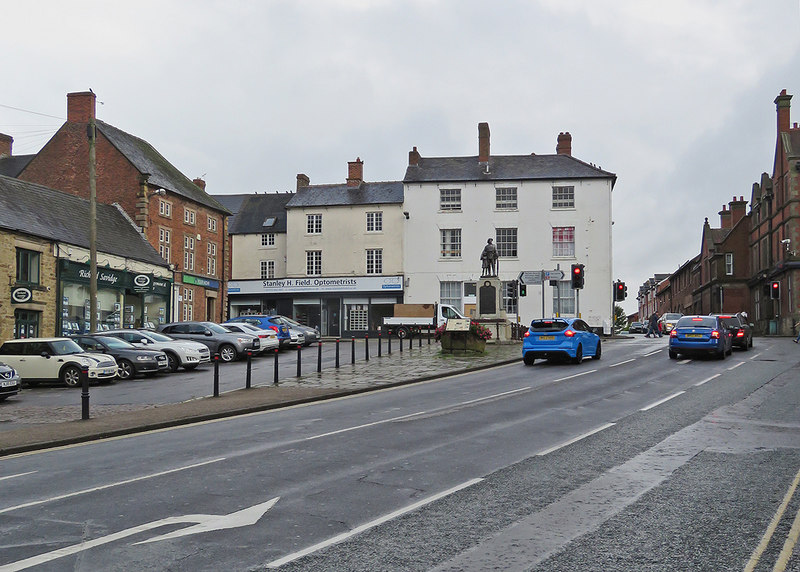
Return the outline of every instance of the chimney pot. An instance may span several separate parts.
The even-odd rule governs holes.
[[[205,190],[206,186],[206,182],[201,178],[196,178],[192,180],[194,184],[199,187],[203,190]]]
[[[790,125],[790,102],[793,95],[787,95],[786,89],[783,89],[778,97],[773,101],[776,105],[777,117],[777,128],[779,134],[785,132],[789,131]]]
[[[486,121],[478,124],[479,161],[479,163],[484,164],[484,163],[488,164],[490,156],[490,132],[489,125]]]
[[[300,173],[296,177],[296,190],[300,191],[299,190],[304,187],[308,187],[310,183],[309,177],[306,174]]]
[[[96,119],[96,96],[91,90],[86,92],[76,92],[67,94],[67,121],[74,123],[89,123],[90,119]]]
[[[572,138],[569,132],[562,132],[558,134],[557,142],[556,153],[571,156],[571,146]]]
[[[348,162],[348,170],[347,187],[359,187],[363,181],[363,163],[358,157],[356,161]]]

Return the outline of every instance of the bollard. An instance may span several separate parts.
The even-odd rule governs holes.
[[[317,365],[317,372],[321,374],[322,368],[322,341],[321,339],[318,343]]]
[[[418,346],[420,349],[422,346],[422,332],[420,331]]]
[[[390,331],[387,337],[387,354],[391,355],[391,340],[392,338],[391,333]]]
[[[82,387],[81,397],[82,407],[82,420],[87,420],[90,418],[89,409],[89,384],[88,365],[82,365],[80,376]]]
[[[219,397],[219,354],[215,353],[213,357],[214,363],[214,368],[213,391],[213,397]]]
[[[381,357],[381,351],[382,353],[381,344],[381,333],[378,333],[378,354],[377,352],[378,357]]]
[[[274,385],[278,386],[278,376],[279,362],[278,358],[279,350],[277,347],[274,351]]]
[[[355,364],[355,338],[353,335],[351,342],[351,364]]]
[[[399,349],[401,354],[403,353],[403,338],[398,334]]]
[[[369,361],[370,356],[369,347],[369,337],[366,333],[365,336],[365,361]]]
[[[335,342],[335,368],[339,369],[340,365],[340,341],[338,337]]]
[[[428,345],[431,345],[431,335],[430,331],[431,327],[429,325],[427,329],[428,339]]]
[[[413,335],[409,334],[408,340],[409,342],[409,350],[411,350],[413,346]]]
[[[297,362],[296,377],[301,377],[301,345],[297,345]]]
[[[246,387],[247,389],[251,388],[251,378],[252,356],[252,351],[248,349],[247,354],[247,358],[246,381]]]

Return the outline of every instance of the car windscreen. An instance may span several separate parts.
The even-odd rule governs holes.
[[[715,318],[706,316],[687,316],[682,318],[676,323],[676,328],[717,328],[717,322]]]
[[[206,323],[205,326],[210,330],[213,332],[223,334],[227,334],[231,333],[231,331],[222,326],[212,323]]]
[[[80,353],[84,353],[85,351],[82,347],[73,340],[58,340],[49,342],[49,345],[54,355],[68,355]]]
[[[144,337],[154,341],[161,342],[175,341],[176,339],[161,333],[152,331],[142,332],[138,332]]]
[[[741,323],[737,317],[721,317],[720,320],[726,327],[731,328],[741,328]]]
[[[567,328],[568,324],[565,320],[534,320],[531,324],[531,331],[536,332],[559,332]]]
[[[102,336],[95,338],[104,343],[108,348],[115,349],[137,349],[133,345],[126,341],[115,337],[107,336]]]
[[[667,313],[665,314],[664,315],[664,320],[675,321],[681,318],[682,314],[678,313]]]

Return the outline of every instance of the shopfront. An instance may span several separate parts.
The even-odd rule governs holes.
[[[324,337],[346,337],[377,333],[384,317],[393,315],[393,304],[403,301],[403,276],[369,276],[364,277],[298,278],[232,281],[228,282],[229,316],[234,317],[244,314],[264,313],[285,315],[301,323],[318,328]]]
[[[172,281],[147,273],[135,273],[117,269],[97,268],[97,330],[109,330],[119,328],[137,328],[142,327],[155,328],[158,324],[167,322],[170,314],[170,298]],[[90,269],[89,265],[61,259],[59,271],[59,298],[61,305],[58,330],[64,335],[89,332],[90,328]]]

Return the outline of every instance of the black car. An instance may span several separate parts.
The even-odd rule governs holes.
[[[629,333],[645,333],[647,330],[647,325],[642,322],[635,321],[630,323],[629,329]]]
[[[75,335],[70,337],[87,351],[111,355],[116,359],[118,366],[118,377],[123,380],[132,379],[137,375],[153,375],[161,371],[169,371],[169,366],[166,354],[162,351],[141,349],[119,338],[97,334],[90,335]]]
[[[753,346],[753,326],[747,320],[746,314],[739,313],[735,314],[721,314],[717,315],[725,326],[732,332],[732,343],[733,347],[737,347],[745,351]]]

